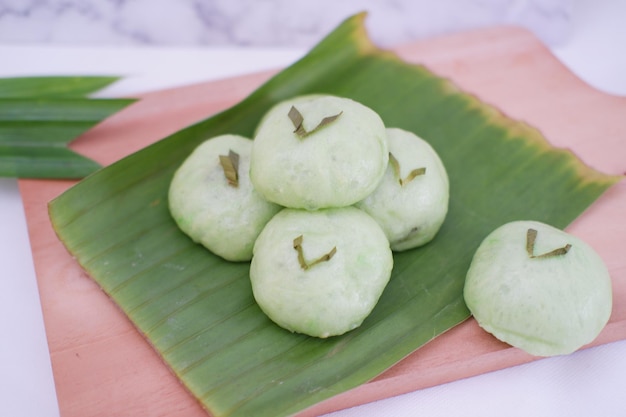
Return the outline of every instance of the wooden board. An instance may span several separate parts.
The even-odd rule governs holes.
[[[186,391],[127,319],[69,255],[52,230],[47,214],[46,203],[73,184],[68,181],[20,180],[20,187],[25,207],[61,414],[65,417],[132,416],[136,415],[201,417],[207,414]],[[626,99],[601,93],[584,84],[555,59],[546,48],[529,33],[518,28],[493,28],[401,46],[396,51],[408,61],[424,64],[440,75],[450,78],[463,89],[494,105],[513,118],[527,121],[540,129],[553,145],[569,148],[591,166],[609,174],[624,174],[626,170]],[[107,164],[237,102],[271,76],[269,72],[146,94],[140,101],[96,127],[72,144],[74,149],[103,163]],[[312,416],[538,359],[497,341],[469,320],[436,339],[372,381],[303,412],[300,416]],[[594,344],[626,339],[626,222],[626,181],[620,181],[569,227],[568,231],[582,238],[597,250],[608,265],[614,284],[614,308],[610,322]]]

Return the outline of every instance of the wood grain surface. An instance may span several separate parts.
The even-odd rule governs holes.
[[[47,203],[74,183],[68,181],[21,180],[19,184],[25,207],[60,409],[62,417],[137,416],[201,417],[208,414],[171,373],[151,347],[116,306],[81,269],[53,233],[47,213]],[[396,52],[407,61],[423,64],[438,74],[451,79],[462,89],[495,106],[510,117],[525,121],[538,128],[554,146],[568,148],[589,165],[605,173],[623,175],[626,171],[626,98],[612,96],[596,91],[573,75],[531,34],[518,28],[499,27],[425,41],[396,48]],[[194,122],[205,118],[239,101],[273,74],[268,72],[146,94],[136,103],[105,121],[73,143],[73,149],[104,164],[108,164]],[[498,341],[483,331],[470,319],[434,340],[370,382],[306,410],[300,416],[312,416],[538,359]],[[595,248],[607,264],[613,280],[614,307],[610,322],[593,345],[626,339],[626,181],[622,181],[607,192],[567,229]]]

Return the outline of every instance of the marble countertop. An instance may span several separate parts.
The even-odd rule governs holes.
[[[4,57],[0,76],[68,74],[124,74],[125,79],[100,93],[104,96],[119,96],[286,66],[293,62],[344,17],[361,9],[369,9],[368,28],[377,44],[392,45],[454,31],[495,24],[519,24],[532,30],[568,68],[593,87],[626,97],[626,55],[622,52],[626,39],[622,16],[626,16],[626,3],[602,1],[476,0],[463,3],[446,0],[434,5],[425,1],[350,2],[223,1],[107,0],[98,1],[0,0],[0,56]],[[621,415],[624,409],[622,389],[626,372],[626,342],[616,342],[562,357],[547,359],[423,390],[331,414],[336,417],[392,415],[397,417],[419,414],[423,416],[555,416]],[[0,342],[0,415],[59,417],[37,288],[19,192],[14,179],[0,179],[0,334],[12,343]],[[10,319],[18,314],[23,319],[18,323]]]
[[[436,2],[425,0],[360,0],[319,0],[315,1],[291,0],[179,0],[2,0],[0,4],[0,43],[37,43],[75,45],[192,46],[253,46],[310,47],[346,17],[363,10],[369,11],[371,17],[367,24],[372,39],[384,47],[436,35],[495,24],[514,24],[527,27],[546,43],[554,45],[564,42],[570,33],[574,3],[570,0],[440,0]]]

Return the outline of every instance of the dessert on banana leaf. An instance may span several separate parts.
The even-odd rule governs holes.
[[[266,201],[252,186],[248,175],[252,140],[236,135],[223,135],[208,140],[199,145],[177,170],[170,185],[168,200],[171,214],[180,229],[196,242],[201,244],[214,253],[229,261],[246,261],[251,259],[254,242],[264,226],[282,207]]]
[[[384,174],[388,161],[388,153],[385,126],[378,114],[369,108],[351,99],[325,95],[298,96],[279,103],[270,109],[262,119],[256,131],[251,157],[250,176],[256,190],[268,200],[286,207],[313,210],[323,208],[349,206],[364,198],[374,190]]]
[[[402,251],[424,245],[434,238],[444,221],[448,210],[449,194],[449,182],[446,170],[440,158],[430,144],[411,132],[397,128],[388,128],[387,133],[390,161],[384,177],[374,192],[355,205],[367,212],[381,225],[387,236],[394,251]]]
[[[375,306],[390,278],[393,262],[392,253],[384,233],[378,224],[366,213],[353,207],[307,210],[285,208],[269,221],[256,241],[250,269],[250,277],[254,296],[258,304],[270,319],[282,327],[291,331],[324,338],[345,333],[359,326]]]

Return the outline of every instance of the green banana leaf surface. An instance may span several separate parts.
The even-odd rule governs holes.
[[[409,65],[390,52],[376,48],[367,38],[361,13],[345,21],[299,61],[285,69],[236,106],[178,132],[89,176],[49,203],[50,218],[59,237],[81,265],[128,316],[191,393],[215,416],[288,416],[370,380],[418,348],[470,317],[461,295],[466,272],[476,247],[489,232],[506,222],[519,219],[533,219],[564,228],[616,180],[587,168],[572,153],[552,148],[535,129],[509,118],[421,66]],[[273,324],[254,303],[249,280],[249,263],[227,263],[193,242],[177,228],[168,211],[167,192],[174,171],[198,144],[209,138],[227,132],[251,137],[261,117],[270,106],[292,96],[309,93],[325,93],[352,98],[376,110],[389,127],[400,127],[417,133],[436,149],[449,172],[451,196],[448,217],[436,238],[424,247],[394,255],[393,275],[377,306],[361,327],[340,337],[321,339],[290,333]]]
[[[82,178],[100,168],[99,164],[92,160],[74,152],[68,148],[67,144],[98,123],[134,101],[127,99],[93,99],[86,96],[116,81],[117,77],[25,77],[0,79],[0,176],[26,178]]]

